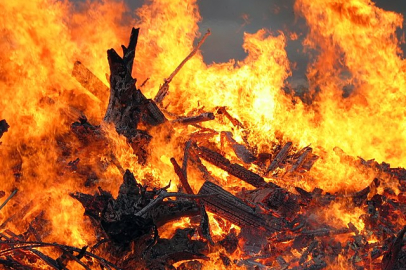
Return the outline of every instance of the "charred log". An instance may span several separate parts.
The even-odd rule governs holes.
[[[262,187],[268,185],[274,186],[272,185],[274,184],[265,182],[264,178],[255,173],[251,171],[246,169],[240,165],[235,163],[232,164],[228,159],[224,157],[220,154],[205,147],[201,146],[196,148],[200,157],[211,163],[216,166],[226,171],[232,175],[256,187]]]
[[[282,228],[282,220],[272,216],[267,216],[266,219],[243,201],[211,182],[206,181],[199,191],[199,194],[210,194],[217,195],[208,199],[203,197],[202,200],[209,211],[215,213],[220,216],[241,227],[251,227],[263,229],[265,231],[269,232],[280,231]]]

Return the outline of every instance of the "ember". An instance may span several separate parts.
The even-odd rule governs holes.
[[[0,117],[0,158],[2,162],[0,196],[0,265],[6,269],[382,269],[403,269],[406,264],[404,241],[406,230],[406,170],[387,163],[404,166],[403,108],[406,103],[401,93],[406,87],[404,61],[400,56],[395,30],[402,25],[402,16],[378,8],[368,1],[346,1],[296,0],[295,11],[306,19],[311,30],[304,44],[320,52],[308,69],[310,101],[289,93],[286,80],[290,74],[283,33],[275,36],[264,30],[245,35],[244,49],[249,53],[245,61],[206,65],[199,50],[209,35],[209,30],[194,47],[193,42],[198,36],[197,22],[199,17],[196,1],[171,1],[155,0],[139,9],[127,44],[107,50],[107,57],[102,57],[106,49],[124,39],[125,28],[116,24],[127,9],[118,2],[90,2],[73,5],[67,2],[36,1],[0,3],[7,16],[0,18],[3,25],[0,58],[4,64],[0,72],[2,111]],[[350,83],[353,90],[344,96],[343,88]],[[102,14],[104,23],[96,20]]]

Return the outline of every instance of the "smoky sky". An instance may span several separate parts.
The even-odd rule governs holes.
[[[242,47],[244,32],[250,33],[254,33],[263,28],[268,29],[272,32],[277,34],[280,30],[286,34],[294,32],[300,35],[298,40],[288,40],[286,48],[289,60],[296,64],[291,80],[300,83],[305,81],[305,71],[309,58],[303,51],[302,42],[307,32],[307,27],[304,19],[295,15],[293,8],[295,0],[199,0],[197,1],[202,19],[199,25],[201,34],[210,29],[212,34],[206,41],[201,48],[205,63],[209,64],[213,62],[226,62],[232,59],[241,60],[245,58],[246,54]],[[375,4],[383,9],[397,12],[406,17],[406,0],[374,0]],[[125,0],[131,9],[135,9],[141,6],[145,2],[142,0]],[[402,45],[403,51],[406,52],[406,46]],[[399,35],[403,34],[403,30],[399,30]]]
[[[304,19],[295,15],[293,8],[295,0],[199,0],[197,1],[202,19],[199,25],[201,33],[205,33],[206,29],[210,29],[212,34],[206,41],[201,48],[205,63],[209,64],[213,62],[226,62],[232,59],[241,60],[245,58],[246,54],[242,47],[244,32],[254,33],[263,28],[269,29],[274,33],[281,31],[288,33],[294,32],[300,35],[298,40],[288,40],[286,48],[289,60],[293,63],[296,63],[296,67],[293,71],[292,80],[305,81],[305,72],[307,64],[309,60],[308,56],[303,52],[302,41],[308,31]],[[406,0],[374,0],[376,5],[386,10],[396,11],[406,17]],[[131,9],[135,9],[140,6],[145,1],[139,0],[125,0]],[[406,51],[406,46],[403,44],[403,50]],[[404,33],[400,29],[399,34]]]

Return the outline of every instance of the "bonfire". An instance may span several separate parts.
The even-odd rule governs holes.
[[[243,47],[248,54],[244,60],[205,64],[200,48],[204,42],[210,42],[210,30],[200,33],[197,24],[200,18],[196,0],[172,1],[154,0],[136,10],[136,20],[128,17],[128,10],[123,3],[112,1],[77,3],[35,0],[28,2],[11,1],[1,4],[0,77],[1,104],[0,119],[0,184],[0,267],[6,269],[337,269],[404,269],[406,264],[405,233],[406,187],[404,118],[406,71],[396,31],[403,23],[402,15],[380,9],[368,0],[348,1],[295,0],[295,12],[306,20],[310,30],[304,42],[307,51],[313,55],[307,71],[308,85],[303,93],[287,82],[294,66],[288,59],[286,48],[288,36],[265,29],[245,34]]]

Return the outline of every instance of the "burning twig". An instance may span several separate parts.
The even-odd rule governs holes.
[[[170,160],[174,167],[175,173],[177,174],[180,181],[183,187],[188,194],[194,194],[194,193],[191,187],[188,182],[185,174],[181,167],[177,163],[175,158],[171,158]]]
[[[215,118],[214,114],[210,112],[206,112],[199,115],[190,117],[184,117],[170,121],[173,123],[185,124],[188,125],[195,124],[207,121],[214,120]]]
[[[8,197],[3,203],[4,204],[0,205],[0,211],[3,207],[4,208],[5,205],[15,196],[18,191],[18,189],[15,189]]]
[[[207,37],[211,34],[210,30],[208,30],[201,40],[199,42],[195,48],[192,51],[180,64],[172,73],[169,77],[164,80],[164,83],[160,88],[154,99],[155,102],[159,104],[161,103],[168,93],[169,89],[169,84],[176,75],[185,64],[185,63],[193,57],[197,52],[204,42]]]
[[[151,78],[148,78],[144,80],[144,81],[140,86],[140,88],[144,87],[149,80]]]

